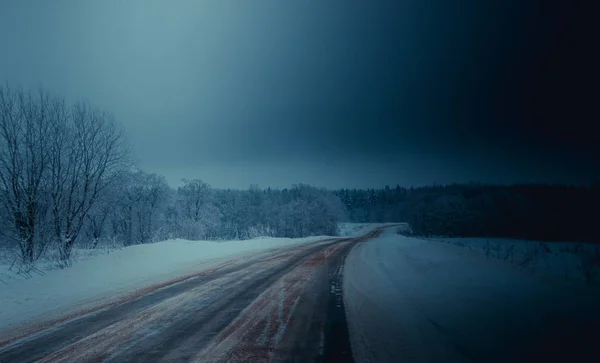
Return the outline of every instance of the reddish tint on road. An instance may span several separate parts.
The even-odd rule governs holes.
[[[262,361],[352,360],[341,294],[341,271],[345,257],[355,244],[378,236],[382,230],[376,230],[360,238],[335,238],[308,244],[275,250],[267,257],[229,261],[213,269],[136,291],[126,298],[34,327],[1,344],[0,362],[26,362],[39,360],[44,362],[97,361],[209,361],[213,362]]]

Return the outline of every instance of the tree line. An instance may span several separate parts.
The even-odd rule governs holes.
[[[3,85],[0,89],[0,251],[13,251],[20,264],[31,267],[50,250],[58,252],[60,267],[70,265],[73,248],[77,245],[93,248],[106,244],[129,245],[152,242],[170,238],[209,239],[251,238],[258,236],[295,237],[336,234],[339,221],[345,219],[344,208],[338,198],[328,191],[303,185],[281,190],[251,187],[247,190],[225,190],[213,189],[200,179],[184,180],[178,189],[170,187],[163,176],[145,172],[135,168],[122,126],[109,112],[94,107],[87,102],[80,101],[69,104],[64,98],[53,96],[43,90],[32,92]]]
[[[514,238],[550,241],[554,240],[590,242],[600,242],[600,229],[596,228],[597,211],[600,201],[600,184],[588,186],[542,185],[507,185],[456,184],[452,185],[406,188],[402,187],[364,190],[355,190],[344,189],[335,191],[345,205],[350,221],[357,222],[401,221],[409,222],[414,234],[428,236],[482,237],[480,236]]]
[[[126,246],[136,244],[153,242],[176,238],[195,240],[228,239],[248,239],[262,236],[295,238],[316,235],[337,235],[339,222],[345,219],[345,210],[340,200],[329,191],[301,184],[288,189],[263,189],[253,186],[245,190],[229,189],[214,189],[200,179],[182,180],[183,185],[176,189],[169,186],[164,177],[141,171],[129,171],[122,174],[119,179],[103,196],[89,213],[85,239],[91,242],[93,248],[99,243],[117,240]]]

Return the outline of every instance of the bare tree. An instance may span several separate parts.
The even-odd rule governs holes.
[[[48,187],[50,191],[54,233],[59,243],[61,262],[65,265],[69,264],[72,248],[83,226],[88,213],[101,194],[128,165],[128,154],[122,130],[109,113],[92,108],[88,103],[78,102],[68,109],[63,108],[52,129],[52,138],[48,177]]]
[[[146,243],[150,241],[158,223],[155,223],[156,215],[159,209],[167,199],[168,193],[168,185],[164,177],[156,174],[146,174],[137,187],[140,197],[136,212],[138,231],[138,235],[140,243]]]
[[[114,215],[115,223],[118,227],[119,231],[123,236],[125,245],[131,245],[135,243],[144,243],[149,242],[153,234],[158,227],[157,215],[160,208],[165,205],[169,195],[169,187],[164,177],[154,174],[149,174],[139,171],[137,172],[129,173],[123,178],[118,206],[118,212]]]
[[[199,179],[188,180],[184,179],[183,180],[184,185],[178,189],[178,194],[180,195],[184,217],[195,222],[200,220],[202,208],[207,201],[210,191],[210,185]]]
[[[45,205],[44,200],[43,182],[48,166],[48,157],[49,129],[56,115],[57,102],[49,97],[47,93],[40,91],[35,95],[19,89],[12,89],[7,86],[0,86],[0,201],[5,209],[11,227],[18,243],[21,260],[26,264],[33,264],[41,254],[46,246],[47,240],[43,238],[43,231],[38,229],[40,222],[45,217],[44,209]]]
[[[118,192],[119,184],[116,180],[112,185],[105,189],[99,198],[94,204],[86,216],[86,236],[92,243],[91,247],[96,248],[102,239],[103,240],[106,236],[106,232],[109,220],[118,202],[119,193]]]

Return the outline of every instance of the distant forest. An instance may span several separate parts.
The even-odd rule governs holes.
[[[461,185],[433,186],[406,189],[402,187],[364,190],[346,189],[334,191],[347,209],[349,221],[356,222],[404,221],[410,224],[415,235],[462,237],[479,236],[500,237],[552,241],[600,242],[600,232],[598,224],[600,200],[600,184],[595,184],[591,187],[580,187],[556,185],[520,185],[504,186],[469,184]]]

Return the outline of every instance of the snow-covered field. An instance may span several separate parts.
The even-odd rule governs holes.
[[[42,275],[34,273],[30,279],[7,270],[9,265],[0,265],[0,330],[39,320],[44,320],[56,315],[116,300],[124,295],[145,287],[209,269],[230,259],[259,254],[264,251],[266,255],[272,249],[312,242],[326,238],[325,236],[298,239],[276,238],[265,238],[240,241],[202,241],[172,240],[150,244],[138,245],[110,251],[94,252],[87,250],[76,250],[80,258],[71,268],[44,271]]]
[[[476,361],[497,362],[515,361],[515,357],[523,357],[548,348],[549,342],[572,339],[571,344],[584,342],[573,334],[586,331],[581,326],[592,323],[596,330],[600,323],[600,293],[592,287],[557,285],[525,273],[505,261],[486,257],[482,253],[449,244],[402,236],[390,229],[379,238],[356,246],[348,256],[344,270],[344,295],[353,352],[357,361],[454,362]]]
[[[486,257],[504,260],[527,273],[549,281],[583,284],[600,283],[600,245],[570,242],[543,242],[513,239],[489,238],[432,238],[428,240],[447,243],[483,253]]]

